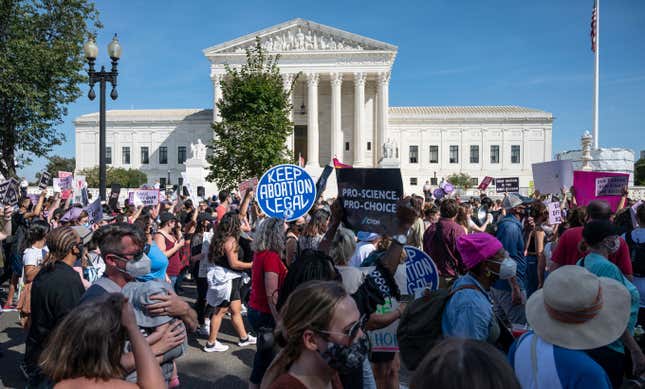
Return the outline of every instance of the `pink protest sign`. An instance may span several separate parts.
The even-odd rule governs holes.
[[[578,205],[587,205],[590,201],[595,199],[604,200],[608,202],[615,213],[621,198],[620,192],[613,189],[608,184],[616,186],[618,182],[626,184],[629,178],[628,174],[621,173],[599,172],[574,171],[574,177],[573,184]],[[609,195],[602,195],[602,193],[612,193]],[[601,193],[597,197],[596,193]]]

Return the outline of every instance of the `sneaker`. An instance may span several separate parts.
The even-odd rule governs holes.
[[[216,342],[212,344],[208,343],[204,346],[203,350],[206,352],[224,352],[228,350],[229,346],[221,344],[218,340]]]
[[[242,316],[246,316],[247,314],[247,307],[243,304],[241,304],[241,314]]]
[[[243,341],[241,340],[237,343],[239,347],[243,347],[251,345],[255,345],[257,342],[257,338],[249,334],[247,335],[247,339]]]
[[[198,327],[197,334],[200,336],[209,336],[210,334],[210,326],[205,325]]]

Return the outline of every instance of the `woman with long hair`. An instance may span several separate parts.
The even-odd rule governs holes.
[[[181,251],[184,245],[184,240],[178,237],[174,234],[178,221],[175,215],[169,212],[164,212],[159,216],[160,224],[154,239],[156,244],[162,252],[168,259],[167,273],[171,281],[172,286],[174,289],[182,269]]]
[[[121,294],[112,294],[106,299],[84,304],[71,311],[54,331],[40,358],[40,366],[45,375],[56,383],[56,388],[134,388],[151,389],[162,388],[166,386],[159,364],[137,325],[133,308]],[[124,349],[126,338],[131,342],[134,356],[137,375],[137,385],[122,380],[125,372],[120,362]]]
[[[528,297],[543,285],[546,266],[546,258],[544,254],[544,247],[546,243],[546,234],[544,228],[549,219],[549,215],[547,207],[543,202],[538,200],[532,203],[529,216],[533,219],[533,224],[528,234],[526,243],[527,279],[526,292]]]
[[[31,306],[31,292],[32,282],[36,276],[47,253],[46,240],[47,235],[50,230],[50,225],[45,220],[34,220],[30,226],[27,234],[26,247],[23,254],[23,265],[22,282],[23,284],[17,306],[20,316],[20,321],[24,328],[28,328],[30,324]]]
[[[258,334],[262,331],[273,330],[278,319],[278,312],[276,307],[279,289],[282,285],[287,273],[287,268],[282,259],[285,247],[285,224],[281,219],[269,218],[259,225],[255,233],[253,244],[254,257],[252,267],[252,281],[248,312],[248,319],[255,333]],[[252,389],[259,387],[263,376],[273,357],[272,350],[263,348],[258,344],[257,351],[255,355],[250,380]]]
[[[369,340],[362,330],[366,316],[361,316],[355,302],[348,294],[339,282],[329,281],[312,281],[299,286],[289,297],[281,312],[281,319],[276,330],[276,341],[284,347],[271,365],[262,382],[262,388],[278,389],[329,388],[337,389],[342,387],[338,373],[361,367],[369,349]]]
[[[330,215],[326,210],[321,208],[311,213],[310,220],[304,228],[303,231],[298,240],[298,251],[301,252],[307,249],[311,249],[316,250],[327,230]]]
[[[238,255],[239,251],[239,239],[241,231],[241,221],[237,212],[233,211],[226,213],[219,222],[215,231],[207,254],[208,262],[207,278],[209,286],[206,298],[209,306],[214,309],[210,323],[210,336],[203,350],[207,352],[224,352],[229,348],[216,340],[225,312],[230,311],[232,324],[239,337],[238,345],[241,347],[256,344],[256,338],[248,334],[245,329],[241,313],[241,290],[243,279],[247,276],[241,272],[252,268],[252,264],[241,261]]]

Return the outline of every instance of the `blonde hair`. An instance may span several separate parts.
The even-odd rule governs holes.
[[[285,242],[286,238],[284,228],[284,223],[282,220],[274,218],[268,218],[260,223],[255,233],[252,248],[254,252],[258,252],[268,250],[273,251],[281,255],[285,249]]]
[[[329,254],[337,266],[345,266],[355,250],[356,244],[356,238],[352,230],[343,227],[339,227],[332,242],[332,246]]]
[[[267,388],[281,375],[288,371],[292,363],[300,357],[303,346],[303,335],[306,330],[322,331],[327,330],[332,319],[336,307],[340,301],[348,295],[341,283],[334,281],[310,281],[301,285],[293,291],[280,311],[280,318],[275,331],[276,340],[283,348],[273,361],[265,374],[261,388]]]

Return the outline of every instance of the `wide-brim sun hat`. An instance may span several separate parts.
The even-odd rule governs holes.
[[[543,288],[533,293],[526,303],[526,315],[528,323],[543,340],[561,347],[574,350],[588,350],[605,346],[617,340],[625,331],[630,317],[631,297],[625,286],[616,280],[604,277],[598,277],[580,266],[570,265],[556,269],[546,280]]]

